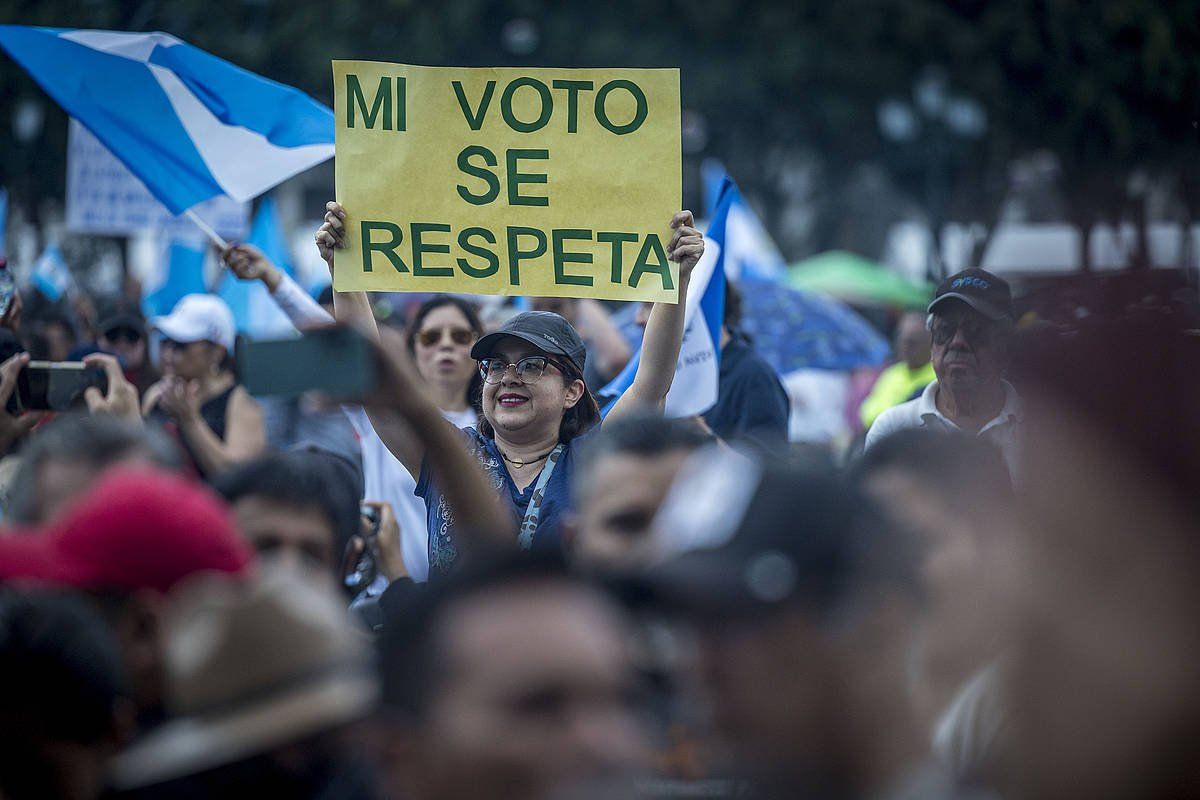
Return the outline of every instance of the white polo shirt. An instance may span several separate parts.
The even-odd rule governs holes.
[[[881,414],[868,431],[864,447],[869,450],[875,443],[898,431],[911,428],[922,428],[953,432],[965,432],[959,426],[940,412],[936,406],[937,380],[929,384],[918,398],[891,408]],[[982,427],[977,435],[984,438],[999,450],[1015,483],[1017,470],[1020,426],[1023,418],[1021,400],[1013,386],[1006,381],[1002,381],[1005,394],[1004,403],[999,413]]]

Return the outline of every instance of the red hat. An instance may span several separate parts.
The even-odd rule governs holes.
[[[248,568],[254,555],[236,528],[226,506],[208,488],[161,471],[141,467],[112,469],[81,498],[45,529],[0,532],[0,580],[26,579],[85,588],[128,590],[147,588],[165,592],[188,575],[207,570],[237,573]]]

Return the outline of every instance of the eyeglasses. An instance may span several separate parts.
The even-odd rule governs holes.
[[[935,318],[930,329],[933,343],[939,346],[944,346],[952,340],[957,332],[961,331],[968,343],[973,346],[989,344],[997,332],[997,326],[984,320],[968,317],[963,317],[958,319]]]
[[[460,327],[444,327],[442,328],[431,328],[422,330],[417,333],[415,338],[418,343],[425,347],[430,347],[440,343],[444,335],[448,333],[452,342],[456,345],[463,346],[471,344],[475,338],[475,334],[471,329]]]
[[[514,368],[517,379],[521,382],[527,384],[532,384],[539,380],[543,375],[547,366],[553,366],[561,371],[563,369],[545,356],[530,356],[519,360],[515,363],[506,363],[503,359],[495,358],[487,358],[480,360],[480,372],[484,381],[489,384],[497,384],[501,382],[509,367]]]

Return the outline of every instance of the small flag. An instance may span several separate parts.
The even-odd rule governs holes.
[[[334,156],[333,111],[294,88],[260,77],[162,32],[140,33],[0,25],[0,44],[70,115],[85,126],[145,184],[149,191],[174,214],[180,214],[201,202],[223,194],[242,202],[253,198],[286,179]]]
[[[58,302],[74,285],[73,278],[57,244],[52,244],[47,246],[41,255],[34,264],[32,272],[32,283],[35,289],[47,299],[52,302]]]

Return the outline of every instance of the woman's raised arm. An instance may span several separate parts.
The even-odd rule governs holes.
[[[694,226],[693,217],[691,211],[681,211],[673,217],[670,224],[674,232],[667,248],[668,259],[679,264],[679,295],[677,304],[655,303],[646,326],[641,357],[632,385],[615,404],[606,419],[610,420],[640,409],[662,409],[672,383],[683,339],[686,297],[692,271],[705,250],[703,236]]]

